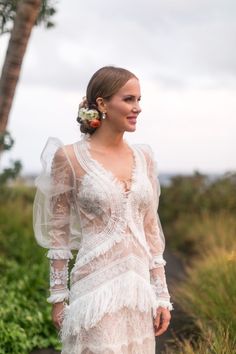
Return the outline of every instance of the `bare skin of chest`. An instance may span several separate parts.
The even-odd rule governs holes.
[[[132,176],[132,171],[134,163],[134,160],[132,152],[128,149],[124,149],[126,150],[114,152],[101,151],[95,150],[91,151],[92,157],[99,163],[107,170],[111,172],[115,177],[121,181],[130,181]]]

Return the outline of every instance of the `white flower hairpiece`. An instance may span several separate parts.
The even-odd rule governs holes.
[[[86,125],[88,125],[93,128],[97,128],[101,125],[101,121],[100,116],[98,110],[97,110],[94,108],[89,109],[88,107],[88,103],[86,97],[83,97],[83,99],[79,106],[79,110],[78,115],[80,119],[80,121],[84,123]]]
[[[99,113],[98,111],[94,109],[90,109],[82,107],[82,108],[79,109],[79,113],[78,114],[81,120],[84,121],[91,121],[95,119],[99,119],[100,117],[99,118]]]

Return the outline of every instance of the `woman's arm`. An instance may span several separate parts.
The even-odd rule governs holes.
[[[50,260],[50,295],[47,301],[54,304],[53,309],[63,308],[63,303],[69,298],[68,279],[68,266],[69,260],[73,257],[70,249],[78,249],[80,245],[80,237],[81,235],[77,211],[74,198],[75,186],[75,176],[72,164],[72,149],[70,145],[66,146],[57,138],[49,138],[42,152],[41,157],[42,170],[40,174],[36,179],[35,184],[37,188],[33,208],[33,223],[35,238],[39,245],[49,250],[47,256]]]
[[[172,303],[170,301],[170,296],[166,282],[165,267],[166,262],[163,258],[163,254],[165,246],[165,240],[158,213],[158,209],[160,192],[160,187],[155,160],[151,148],[147,147],[147,151],[145,151],[148,176],[152,186],[153,194],[153,199],[146,211],[144,221],[144,226],[146,238],[152,258],[149,265],[150,275],[150,281],[157,298],[157,305],[155,310],[154,308],[154,314],[156,331],[156,335],[162,334],[168,327],[171,315],[169,311],[173,309]]]
[[[69,297],[68,280],[68,267],[69,259],[74,258],[69,248],[70,224],[70,211],[72,200],[72,194],[73,178],[71,167],[70,167],[62,149],[59,149],[54,156],[51,173],[52,183],[52,188],[59,192],[52,195],[50,203],[49,233],[51,246],[47,256],[50,260],[50,297],[46,300],[53,304],[52,313],[52,320],[57,329],[61,328],[61,323],[63,318],[64,304]]]

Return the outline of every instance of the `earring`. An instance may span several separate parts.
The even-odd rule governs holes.
[[[106,113],[104,112],[102,112],[102,119],[105,120],[106,118]]]

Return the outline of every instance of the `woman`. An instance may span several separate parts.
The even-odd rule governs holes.
[[[87,88],[86,97],[80,105],[78,120],[83,135],[81,140],[73,144],[65,146],[56,138],[49,138],[41,157],[44,169],[36,181],[37,189],[34,205],[34,227],[36,239],[40,245],[49,249],[47,256],[50,260],[50,296],[47,300],[53,304],[52,315],[54,324],[60,330],[63,354],[107,354],[116,353],[155,354],[155,336],[161,335],[168,327],[172,308],[165,278],[163,253],[164,249],[164,237],[157,212],[160,190],[151,148],[147,145],[129,145],[123,138],[124,132],[135,132],[138,115],[141,111],[139,103],[141,96],[139,82],[136,76],[125,69],[108,66],[100,69],[92,77]],[[68,273],[68,262],[73,256],[70,250],[78,250],[75,262],[70,274],[70,292],[67,287]]]

